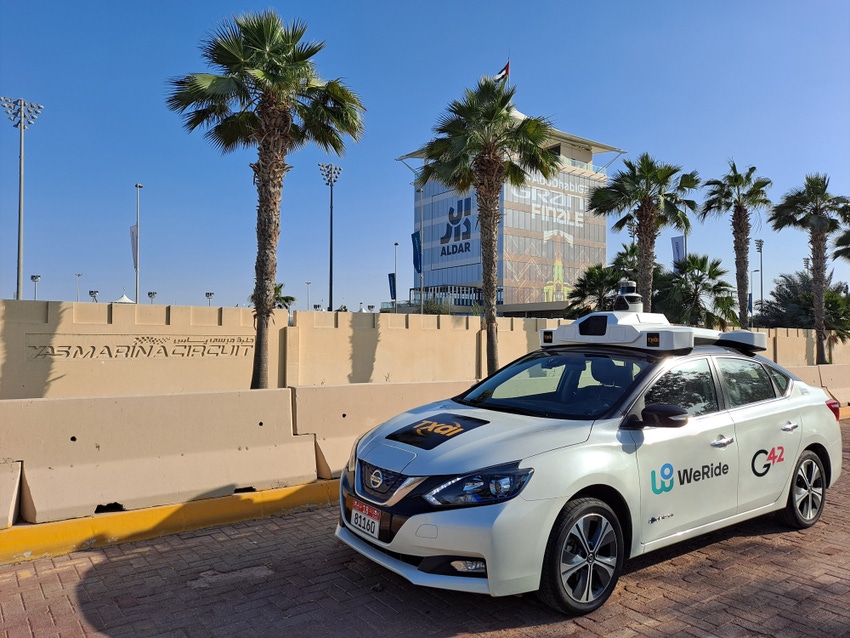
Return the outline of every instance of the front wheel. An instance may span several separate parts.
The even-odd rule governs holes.
[[[599,608],[608,598],[615,588],[624,563],[625,551],[622,529],[616,515],[608,505],[598,499],[582,498],[569,502],[560,513],[552,530],[547,546],[542,572],[541,585],[538,595],[545,604],[559,611],[572,615],[586,614]]]
[[[813,451],[805,450],[798,460],[794,472],[787,502],[785,508],[777,513],[779,520],[788,526],[798,529],[805,529],[815,524],[820,517],[824,509],[826,493],[826,477],[821,459]]]

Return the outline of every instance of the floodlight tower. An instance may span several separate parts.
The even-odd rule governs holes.
[[[333,187],[343,168],[332,164],[319,163],[319,167],[326,185],[330,187],[330,225],[329,248],[329,299],[328,310],[333,312]]]
[[[19,152],[19,192],[18,227],[17,281],[16,299],[20,301],[23,297],[23,236],[24,214],[24,131],[33,124],[44,108],[43,105],[27,101],[22,98],[16,100],[0,96],[0,104],[4,109],[14,127],[18,128],[20,133]]]

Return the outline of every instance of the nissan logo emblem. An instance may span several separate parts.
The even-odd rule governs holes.
[[[375,469],[370,476],[370,484],[373,489],[378,489],[382,485],[383,481],[383,477],[381,472],[379,469]]]

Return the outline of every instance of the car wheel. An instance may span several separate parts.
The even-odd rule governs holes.
[[[557,610],[572,615],[586,614],[600,607],[609,597],[616,585],[624,563],[625,551],[622,530],[616,515],[610,507],[602,501],[591,498],[581,498],[569,502],[560,513],[550,534],[543,565],[539,596],[544,603]]]
[[[780,521],[789,526],[798,529],[805,529],[815,524],[820,517],[824,509],[826,493],[826,478],[822,462],[818,456],[808,449],[799,458],[795,467],[786,506],[777,514]]]

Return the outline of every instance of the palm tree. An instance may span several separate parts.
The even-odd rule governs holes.
[[[708,180],[705,185],[710,190],[699,214],[701,221],[713,214],[718,216],[731,211],[731,221],[735,259],[736,279],[740,326],[748,326],[748,299],[749,251],[752,211],[772,206],[765,191],[772,185],[771,180],[763,177],[753,177],[757,167],[751,165],[744,174],[738,172],[735,162],[730,160],[728,173],[719,179]]]
[[[205,138],[224,153],[257,146],[257,161],[251,164],[258,195],[256,232],[258,249],[255,265],[255,286],[252,298],[255,302],[256,336],[251,388],[268,387],[268,344],[269,322],[274,310],[281,197],[284,177],[291,167],[287,162],[288,154],[311,142],[325,151],[340,155],[344,150],[344,135],[358,141],[363,132],[362,113],[364,109],[358,96],[338,80],[320,80],[312,58],[324,47],[324,42],[302,42],[307,25],[297,20],[285,25],[277,14],[270,10],[257,14],[244,14],[222,24],[201,45],[202,57],[216,73],[195,73],[170,80],[170,91],[166,100],[168,108],[182,114],[185,128],[190,132],[199,127],[206,127]]]
[[[289,310],[292,305],[296,302],[295,296],[283,295],[283,289],[286,285],[282,283],[276,283],[274,286],[274,309],[284,309]],[[249,298],[249,302],[255,306],[253,294]]]
[[[661,228],[672,226],[687,233],[690,228],[687,210],[696,211],[696,202],[685,197],[689,191],[697,187],[700,182],[696,171],[681,174],[681,166],[659,163],[645,152],[635,162],[623,160],[626,170],[618,172],[607,186],[593,189],[588,203],[592,213],[599,216],[618,214],[623,216],[611,227],[617,231],[633,226],[637,238],[638,254],[637,288],[642,297],[647,312],[651,311],[653,288],[653,269],[655,261],[655,243]]]
[[[804,186],[790,190],[784,196],[781,202],[774,207],[769,219],[775,230],[779,230],[789,227],[799,228],[808,232],[811,255],[811,264],[814,328],[816,335],[816,365],[826,364],[825,293],[827,257],[827,249],[830,236],[840,229],[842,223],[850,223],[850,201],[847,197],[831,195],[828,191],[829,179],[825,174],[812,174],[806,176]]]
[[[619,284],[622,274],[613,267],[606,267],[601,264],[597,264],[589,267],[577,280],[573,288],[568,295],[569,304],[567,308],[567,316],[577,318],[589,312],[611,310],[618,292]]]
[[[630,280],[636,280],[637,274],[639,254],[636,243],[623,243],[620,250],[615,256],[611,263],[612,267],[623,275],[622,276]]]
[[[732,286],[722,279],[729,271],[721,267],[720,259],[711,259],[706,255],[690,254],[676,264],[676,270],[669,279],[670,297],[678,311],[677,316],[672,318],[676,322],[696,326],[725,329],[738,323],[735,311],[735,305]]]
[[[811,274],[805,270],[790,274],[781,274],[771,294],[772,299],[765,301],[759,317],[766,327],[812,329],[814,325],[813,300],[813,284]],[[832,283],[833,272],[828,272],[825,279],[825,329],[834,332],[843,343],[850,335],[850,297],[847,293],[847,284],[843,282]]]
[[[539,173],[548,178],[558,172],[559,158],[544,146],[554,131],[547,119],[521,116],[513,106],[514,88],[507,86],[506,82],[483,77],[475,89],[466,89],[462,100],[452,101],[433,129],[436,136],[418,152],[426,161],[417,179],[417,185],[422,186],[432,179],[461,193],[475,188],[481,241],[482,291],[487,342],[486,353],[488,375],[498,370],[498,336],[496,318],[497,278],[497,244],[500,218],[499,199],[505,183],[517,186],[524,186],[530,173]]]

